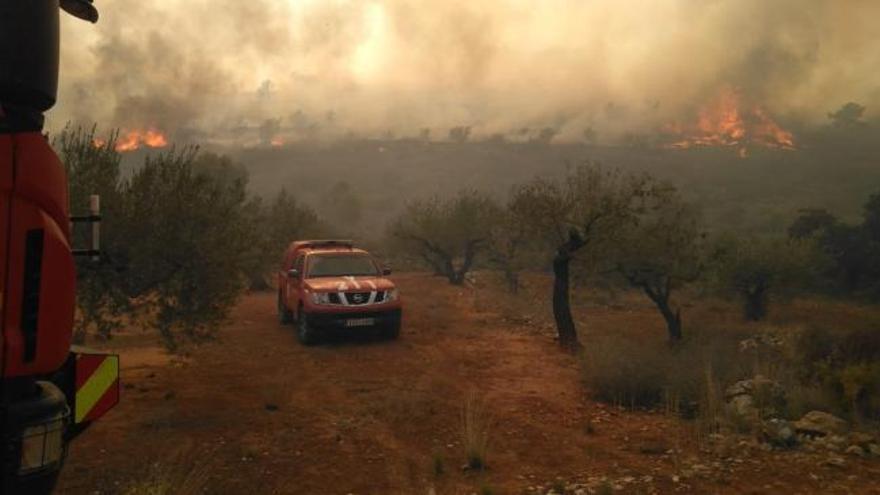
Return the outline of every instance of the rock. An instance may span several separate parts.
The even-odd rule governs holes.
[[[777,382],[757,374],[754,378],[739,381],[727,388],[725,392],[725,397],[728,402],[728,411],[742,419],[755,420],[759,417],[772,416],[782,409],[785,403],[785,395],[784,388]]]
[[[860,457],[864,457],[866,453],[864,449],[857,445],[850,445],[845,451],[846,454]]]
[[[769,399],[783,399],[785,395],[784,388],[777,382],[761,375],[757,375],[750,379],[739,381],[727,388],[725,395],[728,400],[739,395],[750,395],[754,397],[759,396],[765,397]]]
[[[868,449],[867,449],[870,454],[875,457],[880,457],[880,444],[872,443],[868,445]]]
[[[788,421],[780,419],[772,419],[765,422],[762,426],[762,438],[772,446],[787,448],[797,445],[797,438],[793,427]]]
[[[861,432],[853,432],[848,436],[848,440],[850,444],[858,445],[866,448],[869,444],[874,443],[875,439],[874,436],[867,433]]]
[[[826,459],[825,464],[830,466],[837,467],[841,467],[839,468],[845,467],[846,463],[844,459],[840,457],[833,456]]]
[[[849,424],[844,420],[826,412],[818,411],[811,411],[794,423],[795,430],[798,432],[816,436],[823,436],[846,433]]]
[[[744,394],[745,395],[737,395],[732,397],[729,404],[733,412],[742,417],[749,417],[757,413],[752,396]]]

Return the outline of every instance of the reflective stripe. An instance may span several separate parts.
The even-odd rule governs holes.
[[[118,363],[118,358],[115,356],[107,356],[96,370],[76,392],[75,411],[75,422],[79,423],[84,419],[95,405],[108,391],[117,379],[119,374]]]

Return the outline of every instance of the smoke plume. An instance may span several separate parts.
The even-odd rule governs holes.
[[[51,128],[69,122],[98,122],[103,128],[160,129],[176,141],[240,144],[275,144],[303,139],[331,139],[350,135],[446,138],[450,127],[470,126],[474,136],[519,135],[526,129],[554,129],[556,140],[580,140],[586,131],[606,138],[629,132],[647,132],[669,121],[684,119],[723,87],[735,87],[783,121],[810,124],[825,121],[827,113],[852,100],[866,106],[869,118],[880,102],[880,39],[875,35],[880,3],[870,0],[671,0],[662,2],[595,0],[286,0],[157,0],[150,2],[97,0],[102,17],[96,26],[66,18],[63,25],[61,87],[58,106],[49,114]]]

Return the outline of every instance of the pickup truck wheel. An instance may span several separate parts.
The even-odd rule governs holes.
[[[293,316],[291,311],[287,309],[283,303],[281,294],[279,293],[277,301],[277,306],[279,321],[281,325],[290,325],[293,321]]]
[[[304,312],[300,312],[297,322],[297,336],[299,341],[304,345],[314,345],[318,343],[319,337],[318,331],[308,324],[308,317]]]

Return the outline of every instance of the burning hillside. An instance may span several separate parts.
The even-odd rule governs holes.
[[[684,124],[677,122],[665,125],[662,131],[674,140],[665,147],[685,149],[698,146],[727,147],[736,148],[740,156],[746,156],[750,147],[757,146],[790,150],[795,148],[793,135],[775,122],[765,109],[758,105],[748,101],[739,90],[731,87],[724,87],[714,99],[700,109],[695,122]]]

